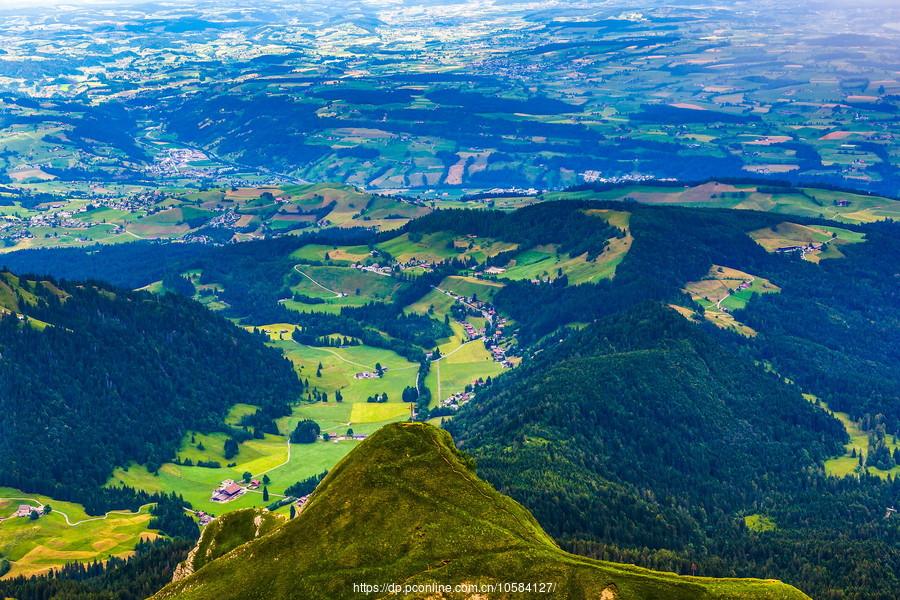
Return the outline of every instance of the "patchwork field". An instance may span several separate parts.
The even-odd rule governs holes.
[[[147,528],[151,517],[146,506],[136,513],[118,512],[109,513],[106,517],[88,517],[81,505],[55,500],[46,496],[26,493],[16,489],[0,487],[0,554],[12,561],[12,569],[7,576],[36,575],[75,560],[88,561],[103,560],[112,556],[124,557],[131,554],[136,543],[142,539],[155,539],[159,534]],[[24,517],[10,517],[21,504],[50,505],[54,511],[35,520]]]
[[[515,249],[518,245],[498,240],[457,235],[447,232],[414,235],[412,240],[409,234],[403,234],[392,239],[377,245],[377,250],[386,252],[396,260],[402,263],[407,263],[413,260],[429,262],[438,262],[451,258],[474,258],[479,264],[487,258],[509,250]]]
[[[494,361],[490,353],[486,350],[483,341],[468,341],[463,328],[459,323],[452,322],[453,336],[443,341],[439,347],[442,358],[432,362],[430,371],[424,382],[432,393],[433,402],[435,406],[450,396],[464,391],[466,387],[479,378],[495,377],[505,370],[503,366]]]
[[[0,253],[25,248],[76,246],[97,243],[123,243],[138,240],[166,240],[196,236],[202,239],[212,236],[221,242],[291,234],[300,231],[325,226],[395,228],[403,226],[409,219],[429,213],[431,208],[385,197],[376,197],[349,186],[334,184],[226,187],[203,189],[149,185],[100,187],[87,183],[42,182],[36,171],[26,179],[38,181],[26,189],[10,188],[0,207]],[[27,200],[31,192],[47,194],[48,202],[34,205]]]

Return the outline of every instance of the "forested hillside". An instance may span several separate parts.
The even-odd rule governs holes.
[[[448,425],[460,447],[477,459],[480,475],[533,510],[537,518],[566,548],[614,560],[634,561],[684,573],[695,563],[703,575],[781,577],[820,598],[832,598],[837,591],[854,589],[848,566],[865,573],[871,586],[863,595],[845,597],[888,598],[898,581],[889,571],[900,560],[898,526],[883,517],[900,492],[900,484],[866,477],[851,484],[824,476],[822,461],[841,452],[846,435],[839,422],[803,398],[798,389],[758,367],[743,351],[720,342],[663,305],[644,304],[598,322],[560,342],[552,339],[519,369],[500,378]],[[808,560],[809,546],[828,542],[837,554],[815,559],[825,571],[793,571],[789,564],[798,559]],[[778,532],[754,533],[744,521],[755,524],[760,518]],[[855,541],[835,541],[839,533],[851,536]]]
[[[303,390],[289,362],[248,333],[190,301],[175,295],[155,296],[111,287],[105,284],[16,278],[5,271],[0,277],[15,284],[16,312],[0,316],[0,410],[3,414],[3,434],[0,438],[0,484],[82,502],[90,510],[101,510],[113,500],[105,501],[95,489],[104,484],[115,466],[125,466],[131,461],[149,465],[151,471],[173,456],[186,430],[221,431],[226,410],[237,402],[254,402],[270,420],[288,413],[288,403]],[[254,433],[241,430],[235,434],[251,437]]]

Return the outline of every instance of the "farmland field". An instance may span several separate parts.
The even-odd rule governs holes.
[[[105,519],[88,516],[80,505],[56,500],[43,495],[31,494],[10,488],[0,487],[0,518],[8,517],[22,504],[38,505],[34,501],[17,498],[29,498],[51,506],[54,512],[33,521],[26,517],[14,517],[0,521],[0,555],[12,560],[12,569],[8,576],[40,574],[74,560],[88,561],[105,559],[111,556],[127,556],[131,554],[136,543],[142,539],[148,540],[157,538],[158,534],[147,528],[151,517],[146,506],[136,513],[122,512],[111,513]]]

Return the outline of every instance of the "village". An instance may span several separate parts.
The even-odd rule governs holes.
[[[504,367],[509,368],[513,366],[506,356],[506,352],[501,345],[505,340],[504,330],[507,325],[507,319],[499,316],[493,306],[474,297],[467,297],[436,287],[433,288],[451,297],[468,309],[480,314],[485,320],[485,328],[477,329],[463,318],[457,320],[463,327],[470,342],[479,339],[483,339],[487,350],[492,354],[494,361],[499,363]]]

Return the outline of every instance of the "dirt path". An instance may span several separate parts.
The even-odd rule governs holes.
[[[316,350],[322,350],[330,353],[336,356],[341,360],[350,364],[362,367],[367,369],[374,370],[373,366],[366,365],[349,360],[343,357],[338,353],[327,348],[321,347],[316,347],[305,345],[305,347]]]
[[[718,310],[722,310],[721,305],[721,303],[732,295],[733,295],[735,290],[730,290],[729,293],[719,300],[716,304],[716,309]],[[755,281],[755,277],[751,276],[751,280],[750,278],[749,282],[751,285]]]
[[[295,265],[294,270],[308,279],[317,286],[326,291],[335,294],[334,298],[338,298],[342,297],[342,294],[326,287],[321,284],[314,279],[303,271],[299,270],[299,265]]]
[[[126,511],[109,511],[103,516],[90,518],[72,523],[68,515],[58,510],[53,509],[51,512],[62,515],[68,526],[76,526],[83,523],[100,520],[105,520],[112,514],[134,515],[140,513],[145,507],[155,505],[155,503],[148,503],[139,507],[138,512]],[[35,498],[19,497],[13,497],[11,498],[0,498],[0,501],[11,500],[16,500],[32,502],[38,505],[37,509],[40,513],[45,505]],[[0,520],[2,521],[13,517],[8,517]]]

